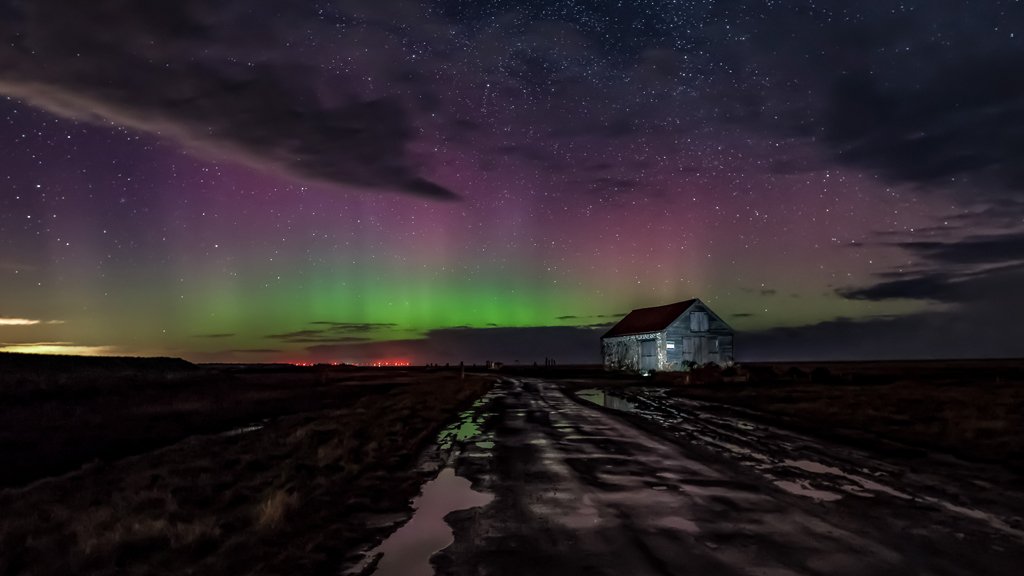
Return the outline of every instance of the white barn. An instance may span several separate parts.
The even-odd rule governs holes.
[[[633,310],[601,337],[603,363],[606,369],[634,371],[645,373],[652,371],[680,371],[693,364],[730,364],[734,359],[734,330],[697,298],[669,305]]]

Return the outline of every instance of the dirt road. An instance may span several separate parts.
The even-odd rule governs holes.
[[[620,392],[613,396],[593,390],[572,398],[551,382],[506,379],[476,409],[472,419],[481,429],[468,432],[453,464],[457,475],[472,480],[474,490],[493,495],[486,505],[448,514],[455,541],[432,559],[438,574],[537,575],[755,574],[764,575],[815,574],[842,575],[913,574],[1018,574],[1024,563],[1024,495],[1003,472],[938,458],[886,463],[870,455],[757,424],[738,413],[729,416],[711,415],[698,403],[667,399],[654,391]]]

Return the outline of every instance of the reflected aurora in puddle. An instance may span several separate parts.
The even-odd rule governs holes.
[[[429,558],[454,542],[454,533],[443,517],[451,512],[485,506],[493,500],[494,495],[473,490],[470,481],[456,475],[452,464],[461,453],[472,445],[489,452],[495,445],[493,433],[483,433],[481,428],[489,414],[480,410],[489,400],[487,396],[473,403],[473,408],[460,413],[457,419],[438,434],[437,442],[441,458],[446,463],[435,478],[423,484],[420,494],[412,503],[413,514],[411,519],[388,537],[384,542],[364,556],[363,561],[345,574],[365,574],[377,562],[371,573],[375,576],[428,576],[434,574]],[[471,457],[478,455],[468,451],[464,456]]]
[[[430,563],[431,556],[454,542],[453,530],[443,519],[450,512],[483,506],[493,501],[493,495],[474,491],[469,480],[456,476],[453,468],[445,467],[435,479],[424,484],[421,494],[413,502],[414,514],[410,521],[397,530],[378,547],[367,555],[367,561],[351,573],[360,574],[373,559],[379,556],[380,560],[372,574],[376,576],[429,576],[435,573]]]
[[[478,416],[474,411],[470,410],[462,413],[457,422],[446,428],[439,433],[437,441],[438,445],[443,449],[451,449],[455,443],[461,443],[469,439],[480,435],[480,423],[473,417]]]

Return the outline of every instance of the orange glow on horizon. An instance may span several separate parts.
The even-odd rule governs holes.
[[[407,366],[411,366],[411,362],[407,360],[396,359],[392,360],[375,360],[365,365],[376,367],[388,367]]]
[[[117,354],[111,346],[88,346],[76,345],[71,343],[55,342],[41,342],[39,343],[32,343],[10,344],[4,346],[0,346],[0,352],[32,354],[72,355],[79,356],[112,356]]]
[[[403,359],[384,359],[380,360],[375,360],[363,363],[351,362],[320,362],[298,361],[286,362],[294,366],[308,367],[329,365],[330,366],[339,366],[343,365],[365,367],[407,367],[413,365],[411,361]]]

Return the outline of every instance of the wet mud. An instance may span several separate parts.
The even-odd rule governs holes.
[[[707,412],[696,402],[661,397],[655,390],[585,391],[578,397],[567,395],[555,384],[539,380],[507,379],[479,404],[481,441],[466,439],[468,448],[451,456],[455,474],[471,481],[473,490],[495,496],[486,506],[448,513],[455,541],[431,558],[436,574],[542,575],[607,574],[1016,574],[1024,564],[1023,495],[1003,473],[938,458],[908,463],[877,458],[865,453],[758,424],[741,416]]]
[[[495,415],[487,410],[494,397],[493,391],[478,400],[438,434],[435,445],[425,455],[420,466],[427,469],[439,467],[439,471],[434,478],[424,483],[419,494],[412,502],[413,514],[405,523],[400,525],[378,546],[363,553],[362,560],[345,571],[345,575],[400,576],[429,576],[435,573],[431,560],[434,555],[454,542],[454,534],[446,519],[450,513],[486,506],[494,499],[492,494],[474,490],[469,480],[456,474],[453,464],[458,458],[488,458],[494,445],[493,434],[483,430],[484,424]]]

